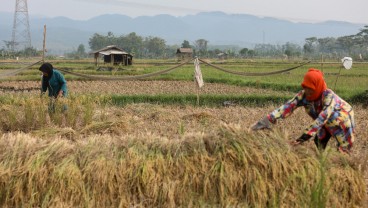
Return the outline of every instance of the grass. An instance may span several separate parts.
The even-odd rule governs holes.
[[[251,95],[199,95],[199,106],[218,107],[229,105],[254,106],[264,106],[277,103],[281,103],[291,98],[286,96],[273,96]],[[197,106],[197,95],[126,95],[128,96],[120,95],[111,95],[111,103],[115,105],[122,106],[133,103],[148,103],[164,105],[190,105]]]
[[[321,67],[320,63],[311,63],[307,65],[292,71],[288,73],[276,75],[256,77],[247,77],[230,74],[220,71],[205,64],[201,64],[202,73],[205,82],[219,83],[223,83],[231,85],[246,86],[284,91],[286,90],[295,93],[300,89],[300,84],[303,78],[304,73],[311,67],[317,68]],[[341,64],[335,63],[324,63],[322,69],[325,73],[327,85],[345,99],[349,100],[353,97],[363,93],[368,89],[368,83],[364,80],[368,77],[367,64],[356,62],[351,70],[341,70],[340,76],[337,75],[341,68]],[[113,76],[132,76],[150,73],[166,69],[171,67],[177,62],[165,62],[142,60],[136,60],[134,65],[125,67],[124,70],[120,70],[112,72],[106,71],[96,71],[96,67],[90,62],[80,61],[69,62],[65,61],[60,61],[53,63],[55,68],[68,69],[76,72],[94,75]],[[213,61],[211,63],[233,71],[252,72],[265,72],[274,71],[291,67],[297,65],[297,61],[284,62],[278,61],[265,61],[259,60],[252,62],[248,60],[228,60],[230,61],[220,62]],[[148,79],[169,80],[193,80],[194,68],[192,64],[187,64],[169,73]],[[34,66],[30,70],[22,72],[19,76],[7,78],[11,80],[39,80],[39,74],[38,67]],[[84,79],[66,74],[66,80],[82,80]],[[7,64],[5,68],[11,68]]]

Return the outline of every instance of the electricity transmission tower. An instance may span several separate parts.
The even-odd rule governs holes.
[[[28,13],[27,0],[16,0],[15,12],[14,14],[13,29],[12,33],[11,50],[14,51],[31,47],[31,39],[29,22]]]

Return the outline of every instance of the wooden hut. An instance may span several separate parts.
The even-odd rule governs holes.
[[[176,54],[178,61],[182,61],[185,60],[192,59],[193,55],[193,49],[191,48],[178,48]]]
[[[132,65],[133,60],[133,56],[122,49],[121,49],[114,45],[112,45],[93,52],[95,60],[95,65],[98,65],[98,62],[101,54],[103,57],[104,63],[109,63],[115,65],[121,64],[126,65]]]
[[[218,59],[222,60],[226,60],[228,58],[228,54],[223,52],[217,54]]]

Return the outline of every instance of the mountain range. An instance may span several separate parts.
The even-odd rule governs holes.
[[[207,40],[209,45],[222,45],[244,47],[252,48],[256,44],[264,43],[275,44],[284,44],[287,42],[303,45],[306,38],[313,37],[321,38],[330,37],[338,37],[357,34],[365,25],[338,21],[330,21],[315,23],[309,23],[295,22],[269,17],[261,17],[245,14],[227,14],[220,12],[204,12],[194,15],[190,15],[179,17],[168,15],[144,16],[133,18],[128,16],[116,14],[108,14],[99,16],[86,20],[75,20],[65,17],[56,17],[52,18],[29,15],[29,21],[31,34],[32,46],[36,48],[42,48],[43,32],[44,24],[47,28],[47,34],[46,43],[49,53],[60,54],[76,50],[79,44],[84,44],[87,50],[89,49],[88,41],[95,32],[105,36],[110,31],[116,36],[126,35],[134,31],[138,36],[147,37],[151,36],[163,38],[168,45],[181,45],[185,39],[192,43],[198,39],[203,39]],[[11,39],[13,26],[13,14],[4,12],[0,12],[0,47],[5,47],[3,40],[10,41]]]

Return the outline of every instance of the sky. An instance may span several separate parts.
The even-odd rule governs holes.
[[[298,22],[321,22],[331,20],[341,21],[364,24],[368,24],[368,0],[27,0],[29,16],[38,16],[54,17],[61,16],[76,20],[86,20],[104,14],[123,14],[131,17],[144,16],[152,16],[160,14],[167,14],[175,16],[182,16],[194,14],[201,12],[221,11],[228,14],[248,14],[263,17],[271,17]],[[0,0],[0,12],[9,12],[14,13],[16,0]]]

